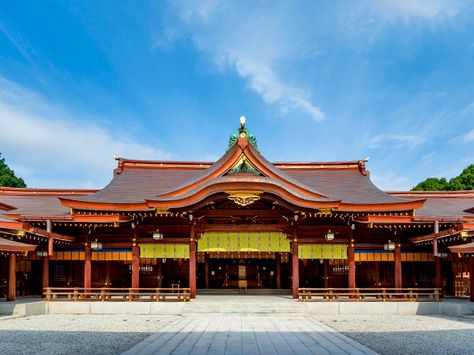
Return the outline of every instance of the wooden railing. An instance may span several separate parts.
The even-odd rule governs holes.
[[[54,288],[50,287],[44,289],[44,300],[47,301],[143,301],[156,302],[165,301],[186,302],[190,301],[190,289],[177,287],[173,288],[86,288]]]
[[[299,301],[305,302],[314,301],[388,301],[424,301],[439,302],[442,295],[442,290],[435,288],[300,288],[298,294]]]

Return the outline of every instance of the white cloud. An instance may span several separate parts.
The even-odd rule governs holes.
[[[457,15],[472,1],[464,0],[395,0],[372,0],[371,2],[378,14],[388,18],[402,17],[407,18],[411,17],[420,18],[431,19],[439,17],[452,17]]]
[[[39,187],[64,187],[66,183],[75,185],[70,187],[101,187],[110,180],[112,170],[116,165],[114,155],[145,159],[169,159],[173,156],[153,146],[136,141],[133,136],[123,130],[104,127],[92,121],[84,114],[70,113],[63,109],[49,105],[46,101],[34,93],[4,79],[0,79],[0,151],[17,173],[25,178],[27,184]]]
[[[321,50],[313,39],[308,38],[309,34],[293,27],[288,23],[291,19],[286,12],[277,6],[262,9],[248,8],[224,1],[209,0],[191,3],[186,1],[172,3],[172,13],[179,14],[175,20],[178,24],[169,21],[169,26],[164,29],[163,33],[164,37],[156,40],[161,46],[166,47],[163,43],[166,39],[175,40],[177,31],[191,39],[197,48],[210,57],[217,67],[222,70],[232,69],[241,77],[245,79],[249,88],[256,93],[267,103],[275,107],[284,115],[295,111],[302,112],[314,120],[319,121],[323,120],[325,116],[321,108],[312,101],[310,92],[297,84],[291,83],[285,76],[280,64],[287,63],[289,58],[316,56]],[[173,32],[173,36],[168,35]]]
[[[403,176],[398,175],[394,173],[384,174],[377,174],[371,173],[371,179],[376,186],[380,189],[384,191],[405,191],[411,189],[415,184],[407,178]]]
[[[370,137],[367,142],[367,148],[379,148],[383,146],[391,148],[408,148],[417,146],[425,142],[427,140],[421,136],[410,135],[390,134],[383,134]]]
[[[470,131],[463,136],[463,140],[465,143],[470,142],[474,142],[474,129],[471,129]]]

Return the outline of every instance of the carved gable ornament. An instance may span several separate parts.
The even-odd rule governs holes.
[[[241,206],[247,206],[251,204],[252,204],[260,199],[260,195],[264,192],[262,191],[251,191],[241,190],[239,191],[227,191],[224,193],[228,194],[228,199],[232,201]]]

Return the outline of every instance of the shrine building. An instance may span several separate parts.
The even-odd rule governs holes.
[[[443,295],[473,296],[474,280],[474,191],[432,192],[385,192],[375,186],[366,167],[367,160],[336,162],[269,162],[242,120],[239,129],[232,134],[221,158],[215,162],[150,161],[119,158],[111,182],[101,190],[85,190],[0,188],[0,295],[9,300],[25,295],[43,295],[48,288],[79,289],[107,288],[114,289],[189,289],[191,299],[210,290],[261,289],[270,292],[287,292],[297,298],[302,289],[418,289],[429,288],[442,290]]]

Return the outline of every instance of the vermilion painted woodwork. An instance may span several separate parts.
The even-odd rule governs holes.
[[[401,251],[400,240],[397,238],[396,246],[394,252],[395,272],[395,288],[402,288],[402,268],[401,255]]]
[[[351,241],[349,242],[347,251],[348,257],[348,287],[351,288],[356,288],[356,280],[355,259],[355,250],[354,243],[355,242]]]
[[[292,261],[292,294],[294,299],[298,299],[299,279],[299,269],[298,248],[298,244],[295,240],[291,243]]]
[[[470,281],[470,290],[474,290],[474,257],[471,257],[469,260]],[[473,302],[474,302],[474,292],[470,292],[470,301]]]
[[[276,253],[276,267],[275,274],[276,280],[276,288],[279,289],[281,288],[281,253]]]
[[[190,241],[189,268],[189,277],[190,297],[195,299],[196,295],[196,267],[197,257],[196,250],[195,229],[195,225],[191,226],[190,237]]]
[[[44,289],[48,287],[49,287],[49,256],[45,256],[43,257],[42,270],[42,294],[44,294]]]
[[[9,269],[7,299],[7,301],[14,301],[16,296],[16,255],[13,254],[9,256]]]
[[[138,245],[133,245],[132,248],[132,288],[139,288],[139,277],[140,257],[140,249]]]
[[[86,242],[84,249],[84,255],[85,259],[84,262],[84,288],[89,289],[87,288],[91,288],[91,276],[92,268],[91,270],[92,264],[91,266],[92,258],[92,252],[90,244],[90,242]]]
[[[208,289],[209,287],[209,254],[206,253],[205,255],[204,264],[204,274],[205,288]]]

